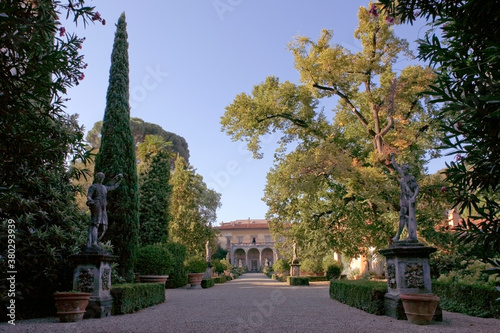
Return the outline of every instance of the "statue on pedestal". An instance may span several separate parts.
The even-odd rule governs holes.
[[[211,262],[211,258],[212,254],[211,256],[210,241],[208,240],[207,239],[205,247],[206,251],[206,262]]]
[[[400,209],[399,224],[397,234],[392,240],[398,242],[405,225],[409,236],[403,241],[417,242],[417,228],[415,212],[416,203],[416,199],[419,191],[419,187],[414,176],[410,174],[410,166],[406,162],[400,166],[396,163],[393,152],[391,155],[392,164],[401,176],[400,185],[401,192],[400,199]]]
[[[120,174],[113,178],[114,184],[109,186],[104,185],[102,184],[105,177],[105,173],[99,172],[95,175],[95,180],[88,190],[87,201],[91,214],[91,223],[89,227],[87,248],[99,248],[97,241],[101,239],[107,230],[108,224],[108,219],[106,209],[108,191],[116,189],[119,185],[124,175]],[[102,225],[102,231],[98,238],[98,230],[100,225]]]

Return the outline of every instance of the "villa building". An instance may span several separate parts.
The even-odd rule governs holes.
[[[269,229],[268,220],[262,219],[237,220],[230,222],[223,222],[214,228],[219,231],[219,243],[224,250],[228,251],[228,261],[235,267],[245,267],[250,271],[258,271],[263,267],[270,266],[280,257],[277,251],[274,247],[274,242]]]

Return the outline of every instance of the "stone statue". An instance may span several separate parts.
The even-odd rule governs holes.
[[[211,256],[210,241],[208,240],[207,239],[205,247],[206,249],[206,262],[211,262]]]
[[[91,222],[89,229],[87,248],[98,247],[97,241],[101,239],[107,230],[108,224],[108,219],[106,210],[107,198],[107,192],[116,189],[119,185],[123,177],[122,173],[113,178],[114,185],[107,186],[102,184],[105,177],[105,173],[99,172],[95,175],[95,180],[88,190],[87,201],[91,214]],[[98,230],[100,225],[102,225],[102,231],[98,238]]]
[[[293,260],[298,259],[297,250],[297,243],[295,239],[293,242]]]
[[[409,236],[403,241],[417,242],[417,234],[416,229],[417,229],[415,212],[416,200],[419,191],[419,187],[414,176],[410,174],[410,166],[406,163],[402,164],[401,167],[396,163],[393,152],[391,155],[391,160],[393,165],[396,170],[401,175],[400,186],[401,193],[400,198],[400,206],[399,227],[396,236],[391,240],[398,241],[405,225]]]

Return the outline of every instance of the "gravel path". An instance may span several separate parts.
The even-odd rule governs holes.
[[[269,279],[265,275],[248,273],[235,280],[206,289],[182,289],[166,290],[166,302],[140,311],[136,313],[97,319],[88,319],[75,323],[59,323],[57,318],[49,318],[17,321],[15,326],[0,323],[0,332],[31,332],[35,333],[72,332],[137,332],[141,333],[168,332],[313,332],[365,332],[369,333],[386,332],[477,332],[500,333],[500,320],[479,318],[443,311],[444,321],[425,326],[413,325],[406,321],[398,320],[385,316],[372,315],[330,299],[328,291],[329,285],[325,282],[312,283],[311,286],[292,286]]]

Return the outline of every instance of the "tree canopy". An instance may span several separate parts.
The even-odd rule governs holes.
[[[362,49],[355,52],[333,42],[333,31],[323,30],[317,42],[305,36],[296,37],[288,46],[295,59],[295,66],[300,75],[300,84],[284,82],[273,76],[267,77],[264,82],[254,87],[251,94],[241,93],[230,104],[221,120],[223,130],[235,140],[245,140],[255,157],[259,157],[260,136],[273,132],[281,132],[280,145],[275,156],[275,165],[268,175],[264,198],[269,208],[268,215],[273,233],[283,235],[319,250],[331,248],[354,255],[369,246],[386,245],[393,234],[397,223],[399,190],[389,157],[392,152],[411,165],[417,179],[423,179],[427,155],[436,146],[437,132],[436,111],[429,103],[429,97],[422,94],[434,78],[432,69],[414,64],[396,72],[393,66],[401,55],[411,57],[407,42],[395,36],[391,22],[370,14],[369,8],[360,8],[358,15],[359,24],[353,36],[361,41]],[[330,97],[338,102],[331,115],[326,113],[321,103]],[[437,185],[431,188],[439,196]]]

